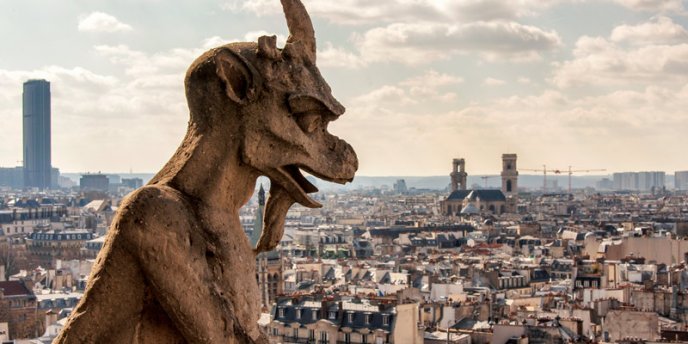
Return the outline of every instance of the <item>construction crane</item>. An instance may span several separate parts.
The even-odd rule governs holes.
[[[546,165],[543,165],[543,169],[519,169],[524,171],[543,172],[543,192],[547,192],[547,173],[549,172],[555,174],[559,174],[568,173],[568,193],[570,194],[572,190],[571,180],[571,176],[575,173],[586,172],[599,172],[606,171],[606,169],[588,169],[572,170],[571,166],[568,167],[568,170],[552,169],[547,169]]]
[[[518,169],[521,171],[542,172],[543,174],[543,192],[546,193],[547,191],[547,172],[557,173],[560,171],[555,169],[549,170],[547,168],[544,164],[542,169],[528,169],[522,168]]]
[[[582,173],[597,172],[603,172],[607,170],[605,169],[590,169],[572,170],[572,166],[568,166],[568,171],[564,171],[556,170],[553,172],[556,174],[562,174],[563,172],[567,172],[568,174],[568,193],[570,194],[572,190],[571,181],[571,176],[575,173],[584,172]]]
[[[484,183],[484,186],[487,190],[487,187],[488,179],[492,178],[496,178],[501,176],[482,176],[479,178],[483,179]]]

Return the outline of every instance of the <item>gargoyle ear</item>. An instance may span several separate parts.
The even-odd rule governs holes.
[[[258,51],[260,56],[264,56],[274,60],[278,59],[280,54],[276,46],[276,36],[262,36],[258,38]]]
[[[219,77],[223,80],[226,94],[231,100],[239,104],[245,104],[249,103],[255,99],[257,93],[257,89],[256,85],[258,81],[256,70],[249,62],[239,55],[228,49],[222,49],[215,56],[216,71]]]

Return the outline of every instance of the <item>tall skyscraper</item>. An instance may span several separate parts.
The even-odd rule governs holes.
[[[23,84],[23,149],[24,187],[35,187],[43,189],[51,187],[51,106],[50,83],[45,80],[29,80]]]

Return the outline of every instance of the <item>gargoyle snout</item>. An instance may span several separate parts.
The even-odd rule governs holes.
[[[352,146],[345,141],[333,136],[333,140],[330,141],[328,149],[330,153],[325,155],[326,163],[321,165],[310,171],[319,178],[338,183],[344,183],[352,181],[358,168],[358,160],[355,152]]]

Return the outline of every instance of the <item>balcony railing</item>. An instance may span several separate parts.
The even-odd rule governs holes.
[[[299,344],[314,344],[318,343],[329,344],[329,341],[321,342],[322,341],[317,341],[314,339],[305,338],[299,337],[287,336],[283,336],[282,339],[284,342],[284,344],[292,343]]]

